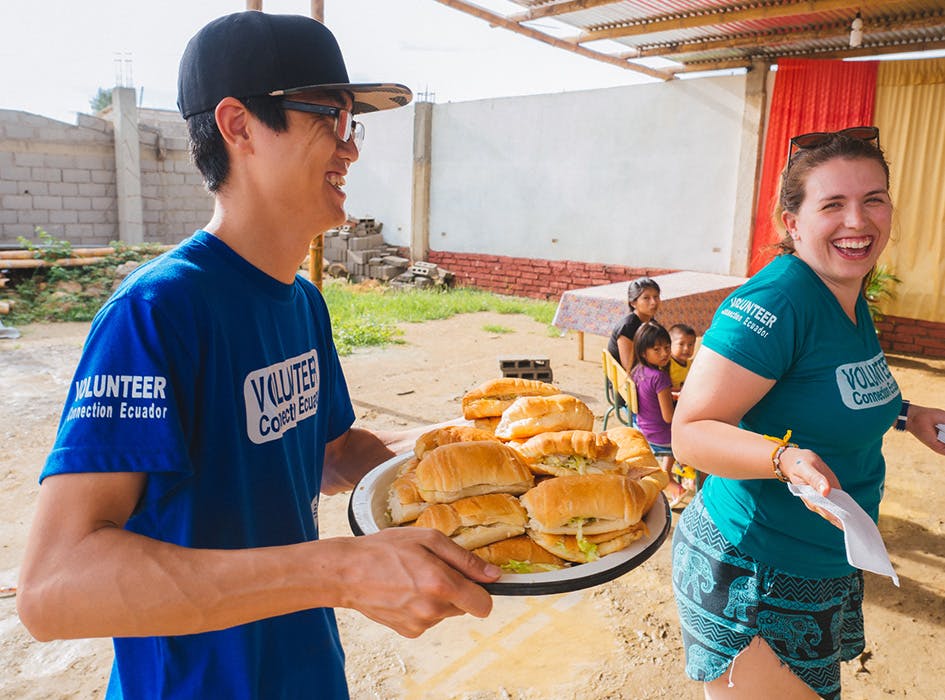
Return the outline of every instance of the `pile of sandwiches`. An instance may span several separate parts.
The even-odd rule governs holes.
[[[590,562],[625,548],[648,532],[643,519],[669,481],[640,431],[623,426],[601,433],[593,432],[594,416],[586,404],[549,383],[517,378],[490,380],[465,394],[461,403],[467,424],[432,429],[417,440],[413,457],[402,463],[387,495],[390,525],[436,528],[468,550],[511,573],[538,573]]]

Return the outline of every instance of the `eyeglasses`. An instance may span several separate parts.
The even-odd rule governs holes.
[[[803,134],[793,137],[789,140],[789,148],[787,162],[788,167],[795,148],[799,151],[816,148],[825,144],[836,137],[841,136],[869,142],[875,140],[877,148],[879,148],[879,128],[874,126],[857,126],[833,132],[814,132]]]
[[[335,134],[338,139],[346,143],[353,138],[355,146],[360,152],[364,137],[364,128],[363,123],[353,120],[353,113],[349,110],[336,107],[291,100],[283,99],[280,104],[287,109],[334,117],[335,121]]]

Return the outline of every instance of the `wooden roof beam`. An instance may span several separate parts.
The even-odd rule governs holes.
[[[839,59],[921,51],[945,50],[945,39],[940,40],[924,40],[877,46],[871,46],[867,45],[853,49],[812,52],[808,51],[788,52],[781,54],[755,54],[753,59],[776,63],[779,58],[792,58],[796,56],[800,58],[821,59]],[[753,62],[750,57],[723,61],[709,61],[691,62],[679,67],[668,68],[667,71],[677,74],[744,68],[750,68]]]
[[[849,25],[845,22],[836,22],[799,30],[789,27],[783,27],[776,31],[706,39],[637,47],[633,50],[616,55],[622,58],[637,58],[659,56],[672,56],[718,50],[783,46],[805,41],[829,39],[834,38],[847,40],[849,36]],[[941,22],[945,17],[945,9],[902,16],[889,15],[864,19],[864,34],[868,37],[870,32],[897,31],[927,28],[932,22]]]
[[[781,3],[744,9],[720,7],[715,10],[690,15],[678,13],[656,17],[623,26],[619,26],[585,32],[566,40],[578,44],[605,39],[612,39],[651,34],[658,32],[713,26],[727,23],[795,16],[802,14],[812,14],[829,11],[848,10],[853,14],[862,8],[862,0],[803,0],[799,2]],[[894,6],[899,4],[898,0],[877,0],[870,5],[870,13],[880,13],[884,6]]]
[[[945,49],[945,38],[940,39],[928,40],[903,41],[893,44],[869,45],[865,40],[863,46],[856,48],[816,52],[806,52],[798,53],[798,57],[817,59],[836,59],[880,55],[911,52],[940,50]],[[795,54],[791,52],[786,52],[779,57],[792,58]],[[768,60],[775,60],[773,57]]]
[[[510,20],[518,23],[551,16],[552,17],[602,6],[615,4],[620,0],[557,0],[540,6],[532,7],[527,11],[507,16]]]
[[[674,67],[667,69],[674,74],[680,74],[721,70],[728,70],[742,68],[750,69],[754,62],[749,58],[740,58],[736,59],[717,61],[709,61],[686,64],[680,67]]]
[[[747,48],[762,46],[776,46],[812,40],[834,38],[849,37],[849,23],[835,23],[813,29],[793,31],[789,28],[779,31],[686,41],[656,45],[638,47],[635,52],[631,51],[626,53],[627,57],[639,57],[668,56],[719,50]]]
[[[534,29],[517,24],[503,16],[462,0],[435,0],[442,4],[484,20],[493,26],[497,26],[558,48],[570,51],[589,58],[647,75],[664,81],[673,79],[672,73],[632,63],[609,54],[594,51],[565,40],[557,38]]]

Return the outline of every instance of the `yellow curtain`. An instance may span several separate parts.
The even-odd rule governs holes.
[[[882,145],[891,168],[891,194],[895,209],[892,238],[880,261],[903,281],[896,289],[896,298],[881,304],[882,311],[891,315],[945,323],[945,58],[924,60],[880,62],[877,79],[875,123],[880,129]]]

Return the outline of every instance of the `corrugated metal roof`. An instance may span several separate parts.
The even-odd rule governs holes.
[[[658,56],[679,64],[664,71],[667,78],[678,72],[750,66],[753,60],[776,62],[779,57],[824,57],[837,58],[945,48],[945,0],[875,0],[868,3],[836,0],[655,0],[509,0],[522,8],[522,12],[504,15],[497,24],[543,41],[549,18],[573,28],[574,34],[554,44],[612,63],[617,59],[636,69],[640,59]],[[490,15],[468,0],[437,0],[442,3],[488,20]],[[850,47],[850,25],[859,10],[863,23],[863,41],[860,47]],[[623,50],[600,50],[602,38],[627,47]]]

